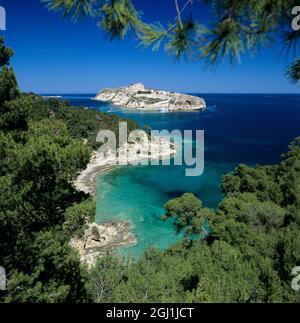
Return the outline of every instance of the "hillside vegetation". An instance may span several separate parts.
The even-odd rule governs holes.
[[[183,241],[163,252],[152,249],[148,250],[140,259],[129,261],[109,255],[99,260],[94,269],[88,270],[79,260],[78,254],[69,247],[68,243],[73,236],[82,234],[87,219],[92,219],[95,214],[95,203],[92,198],[75,190],[72,183],[89,161],[97,132],[101,128],[116,130],[120,118],[97,112],[71,107],[67,104],[53,99],[46,100],[34,94],[21,94],[13,70],[9,65],[9,60],[13,53],[11,49],[5,47],[3,39],[0,39],[0,240],[0,265],[6,268],[8,283],[6,292],[0,302],[53,302],[66,303],[97,302],[300,302],[299,293],[291,288],[292,268],[300,264],[300,138],[296,138],[289,147],[280,164],[271,166],[257,166],[253,168],[241,165],[221,180],[225,197],[216,210],[204,208],[196,197],[188,193],[167,203],[165,217],[173,219],[174,231],[184,233]],[[136,128],[135,124],[130,122],[131,128]]]

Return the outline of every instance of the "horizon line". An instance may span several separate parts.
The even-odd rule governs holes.
[[[300,92],[210,92],[192,91],[175,91],[180,93],[195,94],[267,94],[278,95],[289,94],[300,95]],[[72,94],[81,95],[96,94],[100,91],[94,92],[95,91],[87,92],[42,92],[28,91],[24,91],[24,93],[35,93],[39,95],[70,95]]]

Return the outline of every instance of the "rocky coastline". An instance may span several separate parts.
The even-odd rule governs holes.
[[[167,112],[178,111],[185,111],[202,110],[206,108],[206,104],[204,99],[196,96],[178,93],[146,88],[142,83],[137,83],[125,87],[104,89],[99,92],[94,99],[101,101],[107,101],[111,102],[115,105],[137,110],[152,111],[163,111]]]
[[[124,152],[124,148],[127,152],[126,157],[122,157],[118,154],[114,154],[108,151],[104,154],[95,151],[86,169],[82,171],[74,183],[76,189],[92,196],[96,196],[96,179],[99,174],[111,171],[120,163],[124,166],[124,162],[132,163],[136,163],[148,160],[161,160],[165,158],[169,158],[176,155],[176,145],[163,137],[152,137],[152,141],[127,144],[121,148]],[[102,257],[114,249],[121,246],[133,246],[138,242],[131,230],[131,222],[108,222],[106,223],[87,223],[87,227],[82,237],[74,237],[70,242],[70,246],[79,252],[81,261],[90,267],[94,266],[98,258]],[[136,155],[136,151],[141,151],[140,155]]]
[[[127,144],[117,151],[126,149],[127,153],[125,156],[121,156],[108,151],[105,154],[95,151],[86,169],[81,172],[74,183],[75,187],[77,189],[93,196],[96,196],[96,178],[99,174],[110,171],[119,165],[132,164],[141,162],[147,160],[158,160],[170,157],[176,155],[176,145],[163,137],[152,137],[151,141]],[[137,150],[141,152],[140,154],[136,154]]]
[[[106,255],[114,249],[114,248],[122,246],[134,246],[137,242],[135,237],[131,232],[131,223],[127,222],[109,222],[101,224],[92,223],[88,224],[83,236],[79,237],[75,237],[70,241],[69,245],[73,248],[78,251],[81,261],[91,267],[95,265],[98,259]]]

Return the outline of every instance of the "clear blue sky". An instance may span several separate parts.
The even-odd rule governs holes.
[[[183,63],[177,64],[162,51],[141,50],[133,40],[128,39],[122,42],[118,41],[110,42],[97,27],[95,19],[74,24],[68,20],[64,20],[57,14],[48,11],[39,0],[0,0],[0,4],[6,8],[7,14],[7,31],[0,33],[4,35],[8,46],[13,47],[16,53],[12,61],[21,87],[23,91],[32,91],[40,93],[93,93],[104,87],[119,86],[142,81],[146,86],[170,90],[205,93],[211,92],[222,93],[246,93],[251,92],[278,93],[299,92],[299,88],[289,84],[284,75],[284,69],[288,62],[287,58],[280,55],[281,46],[263,49],[255,58],[244,57],[242,64],[232,67],[226,63],[219,65],[216,71],[203,69],[203,63]],[[174,0],[136,0],[137,7],[144,12],[145,19],[149,21],[175,19]],[[202,22],[209,20],[209,13],[200,8],[198,14]]]

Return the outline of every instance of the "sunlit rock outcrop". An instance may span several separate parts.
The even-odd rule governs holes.
[[[205,100],[202,98],[190,95],[145,88],[141,82],[136,84],[133,84],[126,87],[104,89],[97,94],[95,99],[101,101],[109,101],[116,105],[132,109],[147,110],[178,111],[176,110],[197,110],[204,109],[206,106]]]

